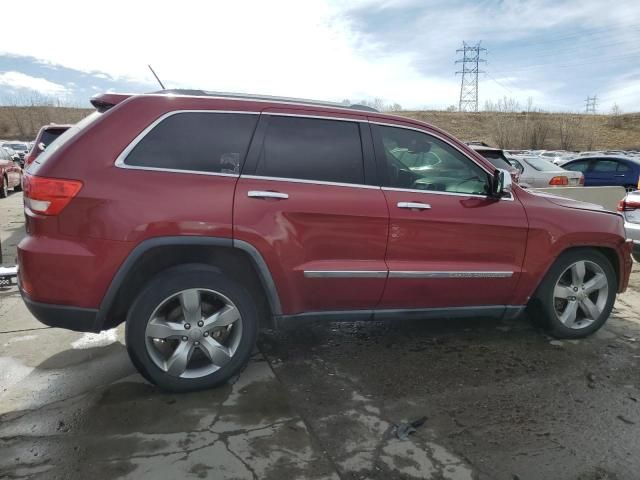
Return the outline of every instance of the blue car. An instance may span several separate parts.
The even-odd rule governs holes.
[[[628,190],[633,190],[637,189],[640,175],[640,159],[621,156],[594,156],[575,159],[561,165],[562,168],[568,170],[582,172],[585,178],[585,186],[620,186],[624,187]]]

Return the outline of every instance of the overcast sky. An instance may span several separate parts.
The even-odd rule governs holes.
[[[615,101],[624,112],[640,111],[640,0],[527,0],[386,0],[210,1],[112,0],[107,3],[61,0],[56,1],[14,0],[3,4],[4,33],[0,45],[0,101],[27,96],[33,91],[87,106],[92,94],[107,90],[142,92],[159,88],[146,66],[150,62],[168,87],[259,93],[341,101],[379,98],[410,108],[445,108],[458,102],[460,79],[456,74],[456,50],[464,42],[482,41],[487,50],[479,87],[480,105],[507,95],[525,104],[529,96],[539,108],[557,111],[583,111],[586,96],[598,95],[598,111],[608,112]]]

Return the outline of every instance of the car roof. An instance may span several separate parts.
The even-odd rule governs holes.
[[[564,164],[564,165],[581,161],[601,159],[608,160],[618,160],[629,161],[633,163],[640,164],[640,159],[632,157],[619,155],[600,155],[594,154],[596,155],[585,156],[570,160]]]

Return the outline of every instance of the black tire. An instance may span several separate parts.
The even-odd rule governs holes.
[[[21,173],[19,183],[15,186],[14,186],[13,190],[14,192],[18,192],[22,191],[22,175]]]
[[[2,182],[0,185],[0,198],[6,198],[8,195],[8,180],[6,176],[2,176]]]
[[[255,345],[258,329],[258,315],[254,299],[244,287],[230,279],[213,267],[199,264],[188,264],[166,270],[153,278],[135,300],[127,315],[125,336],[127,348],[133,364],[146,379],[165,390],[175,392],[185,392],[206,389],[220,385],[241,372],[246,365]],[[179,292],[193,288],[213,290],[220,293],[232,301],[240,312],[242,324],[239,343],[235,352],[229,362],[214,372],[198,378],[183,378],[169,374],[158,366],[150,356],[147,348],[146,327],[151,315],[164,300]]]
[[[537,290],[529,305],[534,323],[547,329],[552,336],[562,339],[583,338],[597,331],[606,321],[609,317],[614,304],[618,286],[616,273],[608,258],[597,250],[586,248],[581,248],[568,251],[560,255],[548,272]],[[589,325],[582,328],[573,329],[563,324],[558,317],[554,302],[554,291],[556,284],[561,276],[570,266],[579,261],[586,261],[594,263],[602,269],[608,282],[608,291],[603,310],[595,321]]]

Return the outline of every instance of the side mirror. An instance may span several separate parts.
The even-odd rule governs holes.
[[[494,173],[492,184],[492,193],[491,191],[493,197],[500,198],[511,194],[512,190],[512,178],[510,172],[506,170],[502,169],[496,169]]]
[[[40,151],[44,151],[46,147],[46,146],[43,142],[39,142],[37,146]]]

